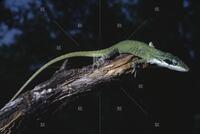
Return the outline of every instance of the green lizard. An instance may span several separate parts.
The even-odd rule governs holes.
[[[111,54],[116,53],[122,54],[126,53],[128,54],[132,54],[140,58],[139,62],[137,63],[146,63],[155,64],[159,66],[168,68],[174,70],[184,72],[190,71],[187,65],[182,62],[179,58],[169,53],[161,51],[155,48],[152,44],[152,43],[147,44],[139,41],[127,40],[124,41],[122,41],[108,48],[94,51],[85,51],[73,52],[62,55],[53,59],[48,62],[34,73],[25,83],[13,97],[9,102],[14,100],[23,90],[34,78],[49,66],[59,61],[63,60],[67,58],[76,57],[109,57]]]

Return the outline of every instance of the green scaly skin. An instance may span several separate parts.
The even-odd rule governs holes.
[[[140,64],[141,63],[146,63],[155,64],[159,66],[165,67],[173,70],[185,72],[189,71],[189,69],[186,64],[185,64],[177,57],[169,53],[161,51],[157,49],[152,46],[142,42],[138,41],[128,40],[124,40],[126,41],[122,41],[108,48],[100,50],[92,51],[83,51],[68,53],[53,59],[52,60],[48,62],[33,74],[25,83],[13,97],[9,102],[13,101],[24,89],[30,82],[44,70],[49,66],[57,62],[68,58],[75,57],[109,57],[110,54],[118,52],[120,54],[125,54],[123,53],[132,54],[140,58],[141,60]]]

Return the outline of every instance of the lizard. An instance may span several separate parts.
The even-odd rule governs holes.
[[[189,71],[189,67],[181,60],[177,57],[171,54],[172,53],[165,52],[155,48],[151,42],[148,44],[140,41],[130,40],[125,40],[119,42],[112,46],[104,49],[91,51],[80,51],[68,53],[65,54],[57,57],[51,60],[45,64],[34,73],[23,85],[18,91],[12,98],[9,102],[13,101],[26,87],[30,82],[44,70],[51,65],[57,62],[68,58],[77,57],[111,57],[109,56],[116,53],[123,54],[131,54],[140,58],[137,63],[157,64],[156,65],[167,68],[173,70],[182,72],[186,72]]]

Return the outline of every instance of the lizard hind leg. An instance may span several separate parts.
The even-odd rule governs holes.
[[[113,59],[115,57],[120,55],[120,53],[118,49],[116,48],[114,48],[114,49],[110,51],[102,57],[105,59]]]
[[[98,68],[99,66],[105,62],[105,60],[109,59],[113,59],[112,58],[117,56],[118,54],[119,56],[119,52],[118,49],[114,49],[112,50],[107,53],[106,53],[99,58],[100,57],[93,57],[93,67]]]

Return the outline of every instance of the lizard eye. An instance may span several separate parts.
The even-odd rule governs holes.
[[[174,60],[165,59],[164,61],[168,64],[173,65],[177,65],[177,64],[176,60],[172,59]]]
[[[176,60],[173,59],[172,61],[173,65],[177,65],[178,64]]]
[[[172,65],[173,63],[171,60],[167,59],[163,60],[168,64]]]

